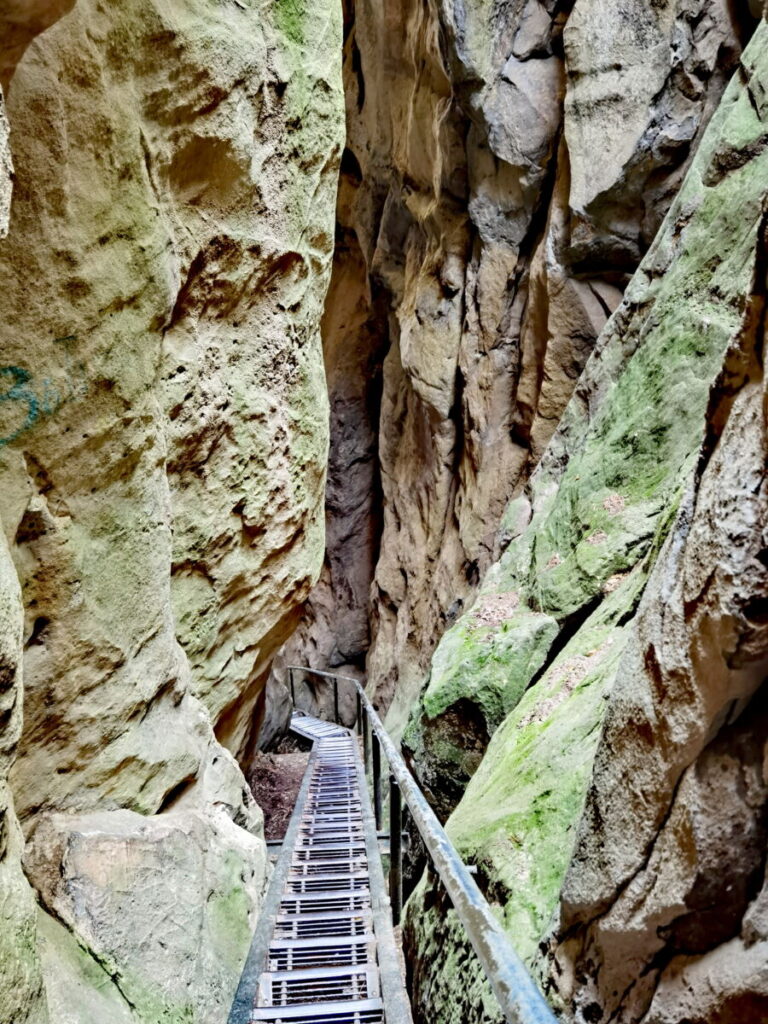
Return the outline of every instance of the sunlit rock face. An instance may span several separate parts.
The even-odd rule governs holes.
[[[744,54],[662,227],[603,333],[531,482],[506,513],[507,547],[484,581],[475,606],[442,640],[433,659],[431,678],[404,736],[419,770],[442,797],[449,832],[498,909],[510,937],[565,1020],[711,1024],[761,1020],[768,1012],[764,877],[768,804],[766,696],[766,522],[766,402],[763,358],[768,277],[768,25],[761,24]],[[466,961],[466,941],[426,879],[413,896],[407,928],[419,1008],[448,1021],[501,1020],[482,978]],[[440,715],[459,700],[473,708],[492,734],[479,768],[468,730],[440,728]]]
[[[2,903],[3,943],[15,942],[18,955],[0,950],[0,1018],[21,1023],[55,1021],[209,1022],[223,1020],[245,954],[266,871],[260,818],[230,751],[244,758],[253,743],[268,666],[322,568],[328,408],[319,327],[331,266],[337,180],[344,126],[341,80],[341,13],[333,2],[227,2],[7,3],[0,12],[1,62],[6,105],[0,116],[0,225],[8,218],[11,149],[14,180],[8,235],[0,244],[2,352],[0,418],[0,514],[9,552],[2,578],[8,685],[3,688],[1,786],[7,777],[28,842],[26,868],[44,909],[36,938],[34,899],[18,865],[23,843],[3,788]],[[195,975],[189,975],[190,939],[181,926],[162,931],[172,893],[186,906],[201,901]]]
[[[340,371],[331,376],[332,431],[330,488],[327,509],[329,544],[323,579],[311,599],[306,619],[288,649],[288,661],[367,671],[370,686],[389,713],[389,725],[399,734],[423,684],[436,642],[472,602],[478,584],[499,552],[499,527],[508,501],[522,487],[542,455],[601,331],[662,222],[756,19],[747,8],[717,0],[605,3],[600,0],[432,3],[346,3],[345,75],[348,137],[339,203],[335,279],[344,291],[330,300],[324,322],[326,362]]]

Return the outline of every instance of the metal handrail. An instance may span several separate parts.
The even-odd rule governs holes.
[[[391,774],[390,835],[398,847],[400,839],[400,794],[404,798],[417,829],[458,915],[507,1021],[511,1024],[557,1024],[556,1018],[504,932],[465,864],[461,859],[393,743],[359,681],[353,678],[300,666],[288,666],[292,685],[294,671],[334,680],[334,706],[338,722],[338,681],[342,680],[354,684],[357,698],[358,724],[363,735],[367,762],[369,745],[374,765],[381,750],[385,754]],[[401,872],[395,868],[391,877],[390,889],[395,920],[399,916],[398,895]],[[379,829],[381,816],[381,791],[374,767],[374,806]],[[399,849],[391,849],[392,859],[401,855]],[[368,723],[370,723],[372,744],[368,743]]]

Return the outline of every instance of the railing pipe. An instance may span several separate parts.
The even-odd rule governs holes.
[[[371,737],[372,743],[372,773],[373,793],[374,813],[377,832],[381,831],[382,827],[382,803],[381,780],[381,749],[379,740],[374,732]]]
[[[402,912],[403,898],[402,871],[402,818],[400,789],[394,775],[390,775],[390,838],[389,842],[390,850],[390,900],[393,923],[396,927],[400,922]]]
[[[359,683],[355,681],[374,732],[429,853],[509,1024],[556,1024],[556,1019],[512,945],[479,889],[420,790]]]
[[[360,703],[359,713],[360,717],[360,723],[363,739],[363,758],[365,771],[367,772],[369,766],[371,754],[370,753],[371,741],[369,724],[367,715],[364,713],[362,703]]]

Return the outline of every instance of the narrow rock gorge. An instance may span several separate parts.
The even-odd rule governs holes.
[[[347,150],[342,168],[334,275],[346,292],[327,307],[323,333],[333,418],[326,564],[285,660],[355,674],[362,670],[416,774],[518,947],[566,1020],[662,1023],[768,1020],[767,934],[760,930],[766,815],[761,684],[765,673],[765,409],[762,381],[766,168],[766,36],[759,5],[714,3],[422,4],[379,5],[363,2],[346,6]],[[415,1006],[421,1018],[460,1023],[502,1019],[441,888],[430,878],[412,896],[407,931]],[[339,376],[339,345],[355,355]],[[350,389],[361,413],[349,415]],[[370,359],[360,374],[361,345]]]
[[[768,1021],[768,530],[764,356],[768,292],[768,27],[760,0],[22,0],[0,2],[0,643],[0,1024],[212,1024],[226,1020],[270,877],[262,814],[244,777],[258,771],[258,750],[278,747],[291,711],[286,666],[307,665],[363,680],[430,802],[559,1019],[570,1024],[760,1024]],[[403,935],[414,1020],[442,1024],[497,1024],[503,1017],[444,890],[413,848]],[[298,704],[328,716],[331,691],[298,678]],[[341,718],[351,727],[357,707],[349,685],[341,692]]]
[[[343,298],[330,300],[323,326],[332,410],[331,482],[326,509],[329,538],[325,570],[287,659],[347,670],[364,667],[396,733],[402,730],[439,638],[473,601],[477,587],[505,540],[501,524],[508,501],[521,490],[548,444],[595,343],[665,216],[757,19],[747,4],[720,2],[554,3],[525,0],[509,3],[380,3],[347,2],[344,71],[347,111],[347,145],[340,187],[334,281]]]

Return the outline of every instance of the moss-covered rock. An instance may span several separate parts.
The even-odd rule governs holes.
[[[319,329],[334,246],[335,197],[344,131],[341,4],[334,0],[262,2],[43,0],[0,7],[0,77],[8,103],[0,106],[0,236],[8,226],[9,124],[15,182],[9,229],[0,242],[0,517],[22,589],[0,549],[0,652],[11,676],[24,645],[24,683],[0,686],[0,1020],[42,1024],[40,970],[35,960],[34,897],[19,866],[20,841],[6,857],[2,835],[15,829],[6,775],[27,834],[35,833],[34,881],[75,940],[45,925],[44,965],[53,1014],[62,1021],[129,1016],[140,1023],[222,1021],[237,979],[267,866],[242,772],[217,740],[242,758],[255,738],[269,663],[288,633],[322,565],[329,413]],[[39,844],[38,820],[61,811],[73,843]],[[6,581],[14,601],[16,662],[4,657]],[[69,877],[62,850],[81,860],[80,882]],[[78,1009],[75,992],[80,984],[90,991]],[[100,836],[89,816],[104,814]]]
[[[765,99],[768,82],[768,26],[760,26],[707,132],[680,193],[614,318],[608,323],[529,490],[531,521],[513,540],[483,585],[482,594],[515,591],[520,607],[555,619],[562,630],[543,671],[494,735],[447,828],[465,858],[479,863],[481,884],[502,909],[503,920],[516,947],[528,962],[536,965],[539,945],[557,913],[561,888],[573,851],[607,704],[633,624],[636,607],[692,477],[704,438],[711,389],[722,369],[727,349],[753,315],[750,302],[768,181]],[[462,621],[438,647],[439,680],[451,678],[450,665],[468,659],[462,644],[471,636],[475,666],[497,649],[495,636],[473,631]],[[432,969],[446,993],[464,1006],[466,1021],[482,1020],[464,998],[462,981],[446,979],[439,964]],[[426,698],[416,713],[410,731],[425,736],[434,721],[425,716]],[[452,697],[475,700],[472,682]],[[447,934],[433,912],[430,927],[438,936]],[[424,975],[419,998],[427,1001],[431,980]],[[436,746],[423,738],[421,750],[427,753]],[[508,525],[517,519],[517,509],[508,514]]]
[[[695,460],[703,433],[706,402],[728,343],[740,326],[754,268],[754,241],[760,220],[767,158],[760,144],[766,130],[746,91],[733,84],[709,129],[665,224],[629,287],[624,302],[604,331],[552,442],[528,488],[532,511],[530,522],[488,574],[473,610],[444,636],[434,656],[430,678],[419,712],[422,734],[452,700],[470,699],[492,723],[486,708],[509,706],[525,689],[544,660],[547,645],[529,661],[525,648],[505,643],[505,632],[519,630],[534,611],[566,626],[651,552],[670,523]],[[501,593],[513,594],[517,605],[486,629],[474,628],[471,621],[483,618],[485,604]],[[424,763],[424,775],[446,769],[430,766],[428,753],[414,747],[414,761]],[[732,159],[738,153],[755,154],[752,158]]]
[[[475,606],[445,637],[434,655],[429,683],[401,741],[435,807],[445,818],[450,813],[480,762],[490,737],[520,699],[529,681],[544,663],[550,646],[558,631],[557,622],[552,617],[528,609],[518,610],[519,596],[515,592],[506,594],[484,593]]]

